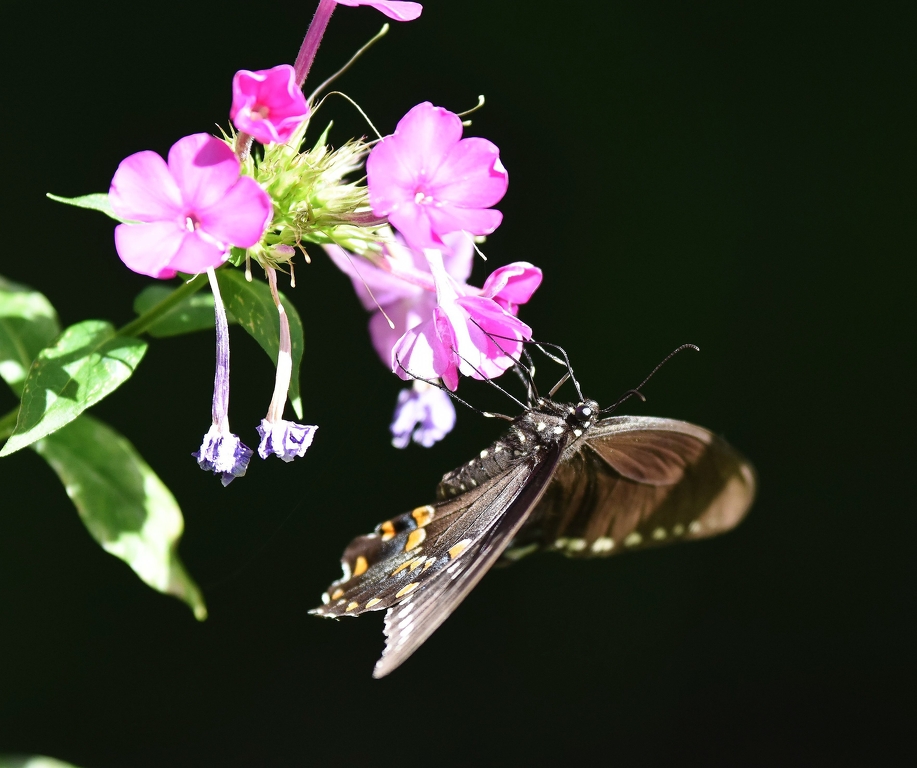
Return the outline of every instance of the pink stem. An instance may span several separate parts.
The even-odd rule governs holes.
[[[294,70],[297,83],[301,88],[307,77],[325,31],[327,27],[336,4],[335,0],[319,0],[319,4],[304,39],[294,65]]]

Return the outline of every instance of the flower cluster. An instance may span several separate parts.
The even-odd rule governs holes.
[[[201,467],[220,475],[224,484],[244,474],[254,453],[229,429],[229,328],[216,270],[245,264],[248,279],[252,260],[263,268],[276,309],[279,331],[275,388],[268,412],[257,429],[261,439],[257,452],[263,459],[273,454],[287,462],[306,453],[317,428],[282,418],[294,370],[290,325],[277,286],[277,269],[292,273],[294,257],[300,252],[308,263],[305,243],[319,244],[350,279],[370,318],[370,337],[382,361],[413,387],[401,392],[392,426],[393,443],[400,448],[413,441],[429,447],[453,428],[456,413],[445,390],[456,390],[460,374],[481,379],[496,377],[514,364],[532,330],[516,316],[541,283],[541,270],[524,261],[496,269],[479,288],[468,284],[477,242],[500,226],[502,214],[493,208],[507,192],[508,176],[495,145],[484,138],[464,138],[461,117],[425,101],[401,118],[394,132],[371,145],[356,139],[331,150],[323,136],[308,149],[302,147],[315,106],[303,95],[303,85],[335,6],[367,5],[400,22],[418,18],[422,9],[418,3],[389,0],[321,0],[294,64],[259,71],[241,70],[233,77],[230,116],[236,130],[217,137],[198,133],[176,141],[165,160],[154,152],[140,152],[123,160],[114,176],[109,195],[112,211],[123,221],[114,231],[119,258],[132,270],[156,278],[207,273],[214,298],[217,357],[211,425],[196,456]]]

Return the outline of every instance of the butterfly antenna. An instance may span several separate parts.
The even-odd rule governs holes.
[[[512,400],[524,410],[528,407],[523,403],[517,398],[505,389],[491,379],[486,376],[483,372],[464,357],[454,348],[451,350],[465,363],[481,377],[481,379],[504,394]]]
[[[521,361],[513,357],[500,345],[497,339],[501,339],[515,342],[528,343],[527,339],[517,339],[487,332],[477,321],[471,318],[471,322],[475,324],[498,348],[504,355],[513,361],[514,369],[526,388],[529,403],[538,398],[538,392],[534,380],[534,364],[531,357],[523,346],[523,352],[529,364],[528,367],[522,365]]]
[[[664,358],[636,388],[629,390],[614,404],[600,411],[601,414],[611,412],[632,396],[636,396],[645,402],[646,398],[640,391],[645,384],[674,356],[687,349],[692,349],[699,352],[699,347],[691,343],[681,345]]]
[[[395,361],[399,369],[412,379],[424,382],[432,386],[445,392],[449,397],[465,406],[478,414],[487,418],[497,418],[509,421],[514,421],[513,417],[502,414],[493,413],[481,410],[458,396],[446,387],[437,381],[424,378],[414,374],[405,367],[396,356]]]
[[[514,341],[520,341],[524,344],[532,344],[547,357],[553,361],[567,368],[568,373],[555,386],[551,391],[551,397],[561,385],[569,379],[573,381],[575,387],[580,400],[584,399],[582,391],[573,371],[569,358],[565,350],[557,344],[537,341],[533,339],[525,339],[519,340],[494,334],[486,334],[490,337],[497,343],[495,339],[498,338]],[[544,347],[549,347],[555,349],[561,353],[563,360],[547,351]]]

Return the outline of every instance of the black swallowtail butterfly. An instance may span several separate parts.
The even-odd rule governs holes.
[[[436,490],[436,501],[379,524],[373,533],[355,538],[342,554],[343,577],[331,584],[315,614],[327,617],[356,616],[368,611],[388,610],[385,621],[386,646],[372,676],[382,678],[403,663],[452,612],[498,559],[511,561],[539,549],[560,551],[571,557],[600,557],[677,541],[705,538],[730,530],[745,516],[755,493],[755,474],[750,464],[724,440],[693,424],[664,418],[619,416],[601,419],[597,402],[585,398],[575,404],[559,404],[548,398],[535,398],[501,438],[466,464],[445,475]]]

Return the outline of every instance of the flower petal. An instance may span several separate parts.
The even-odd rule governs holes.
[[[371,151],[366,164],[367,180],[372,208],[376,215],[386,215],[406,201],[413,202],[419,187],[423,187],[436,177],[437,170],[455,144],[461,139],[462,131],[461,119],[455,114],[427,102],[415,106],[400,120],[393,135],[384,138]]]
[[[207,134],[200,133],[185,137],[176,142],[169,151],[168,162],[169,169],[179,188],[185,205],[195,211],[208,208],[218,202],[239,178],[240,164],[231,148],[221,141]]]
[[[197,232],[186,232],[180,246],[169,262],[169,267],[175,270],[191,274],[201,273],[212,267],[217,267],[223,264],[228,256],[228,250],[223,249],[209,240],[204,238]]]
[[[315,431],[319,427],[312,425],[303,425],[292,421],[282,420],[275,422],[263,419],[257,429],[261,439],[258,450],[259,456],[264,460],[273,453],[284,461],[289,462],[298,457],[302,457],[313,442]]]
[[[351,279],[356,294],[367,311],[377,310],[380,306],[384,307],[403,298],[415,297],[425,292],[423,289],[376,267],[360,256],[349,254],[338,245],[327,245],[323,247],[334,264]],[[403,327],[398,336],[404,331]]]
[[[492,298],[512,314],[516,314],[519,305],[527,302],[540,285],[542,281],[542,270],[527,262],[516,262],[496,269],[485,281],[481,295],[488,298]]]
[[[410,247],[419,250],[426,248],[442,249],[443,245],[441,239],[435,232],[428,214],[433,206],[422,206],[411,202],[402,205],[388,214],[389,223],[398,229]],[[455,231],[462,227],[455,227],[448,231]]]
[[[199,466],[203,469],[221,475],[221,480],[224,487],[228,485],[235,477],[244,476],[253,453],[251,449],[244,445],[237,435],[223,431],[216,425],[212,425],[206,434],[199,450],[192,454],[198,461]]]
[[[467,232],[460,231],[443,235],[442,239],[445,246],[443,250],[443,261],[445,269],[449,276],[460,283],[465,283],[471,275],[475,253],[473,241]]]
[[[422,7],[421,3],[409,2],[405,2],[397,0],[336,0],[338,4],[354,7],[359,6],[370,6],[375,8],[390,18],[400,21],[408,21],[416,19],[421,15]]]
[[[390,430],[393,436],[392,443],[395,447],[405,448],[412,440],[426,447],[430,447],[441,439],[453,429],[456,419],[455,410],[448,395],[439,388],[416,380],[413,387],[400,391]]]
[[[466,138],[452,146],[431,180],[429,191],[438,202],[446,202],[465,208],[487,208],[497,203],[505,194],[508,184],[508,174],[500,161],[498,147],[484,138]]]
[[[162,157],[153,151],[142,151],[129,156],[121,162],[113,177],[109,193],[109,200],[115,213],[122,219],[144,222],[162,221],[168,219],[180,220],[183,212],[182,196],[176,183]]]
[[[392,369],[401,379],[408,380],[415,378],[424,379],[442,378],[445,385],[453,391],[457,388],[458,382],[457,360],[453,351],[455,347],[455,338],[449,320],[438,306],[434,311],[432,319],[407,331],[392,349]]]
[[[380,311],[374,312],[369,321],[369,331],[374,349],[385,364],[391,363],[393,349],[405,332],[417,326],[431,317],[435,303],[435,296],[430,293],[424,292],[418,297],[397,301],[384,306],[385,315]],[[386,319],[386,314],[395,327],[391,327]]]
[[[503,216],[501,212],[493,209],[466,209],[449,205],[429,205],[422,206],[425,220],[429,222],[430,232],[442,235],[446,233],[463,230],[474,235],[489,235],[501,224]],[[436,234],[431,234],[432,239]]]
[[[233,98],[230,116],[238,129],[252,135],[261,143],[285,143],[308,116],[309,108],[301,89],[296,83],[296,77],[293,67],[285,64],[266,70],[253,71],[241,70],[233,77]]]
[[[197,215],[202,229],[209,235],[219,241],[243,248],[251,247],[259,241],[272,217],[273,207],[271,199],[255,180],[247,176],[240,176],[235,182],[221,197],[211,205],[197,210]]]
[[[181,247],[187,233],[172,222],[165,221],[141,224],[120,224],[115,229],[115,243],[118,254],[124,264],[134,272],[162,279],[172,278],[176,272],[170,262]]]

